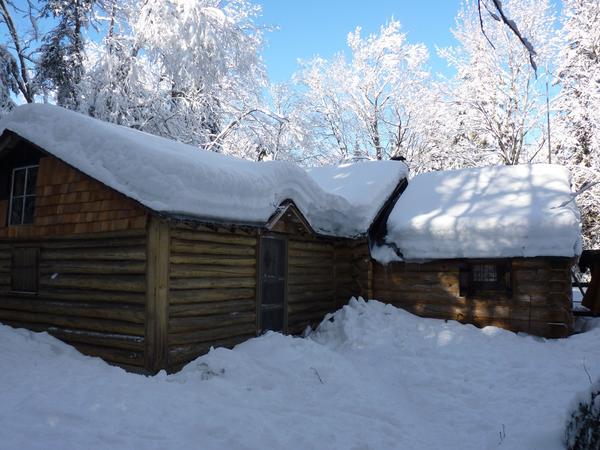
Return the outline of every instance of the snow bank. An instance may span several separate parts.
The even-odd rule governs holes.
[[[414,177],[395,206],[388,220],[386,242],[395,244],[400,250],[405,260],[419,260],[453,258],[476,258],[558,256],[571,257],[581,253],[580,222],[579,212],[574,202],[568,202],[572,197],[569,171],[562,166],[543,164],[534,165],[500,166],[426,173]]]
[[[408,167],[402,161],[365,161],[357,163],[334,166],[317,167],[306,170],[323,190],[334,195],[340,196],[346,200],[362,213],[361,222],[356,225],[361,229],[367,230],[376,216],[396,187],[401,179],[408,177]]]
[[[19,106],[0,123],[0,131],[11,130],[74,167],[153,210],[164,213],[196,217],[201,219],[260,225],[265,224],[281,203],[288,199],[293,200],[317,233],[340,236],[352,236],[365,233],[374,215],[368,202],[352,203],[353,197],[326,192],[303,170],[294,164],[283,162],[270,162],[256,163],[198,149],[177,142],[101,121],[51,105],[36,104]],[[385,188],[377,192],[385,197],[385,189],[392,189],[406,175],[402,165],[380,164],[372,170]]]
[[[270,332],[230,350],[219,348],[187,365],[180,374],[149,377],[128,374],[97,359],[85,357],[49,335],[0,326],[0,447],[10,449],[162,449],[169,448],[194,449],[353,449],[440,449],[485,450],[562,449],[563,432],[574,395],[589,385],[586,369],[594,380],[600,376],[600,326],[563,340],[544,340],[491,327],[483,328],[432,319],[422,319],[383,303],[358,299],[326,318],[317,330],[305,339]]]

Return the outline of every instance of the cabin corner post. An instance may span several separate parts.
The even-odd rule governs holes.
[[[170,229],[168,223],[156,217],[150,217],[147,230],[146,296],[145,355],[145,368],[148,373],[156,373],[162,369],[168,369],[168,342],[169,276],[170,241]]]

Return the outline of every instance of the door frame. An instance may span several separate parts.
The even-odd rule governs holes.
[[[263,269],[261,261],[262,247],[262,239],[276,239],[282,241],[284,244],[284,287],[283,310],[283,329],[280,333],[287,334],[288,330],[288,242],[289,240],[287,235],[276,233],[266,232],[268,233],[259,233],[257,243],[256,263],[257,267],[256,274],[257,278],[256,291],[256,336],[262,334],[262,287]]]

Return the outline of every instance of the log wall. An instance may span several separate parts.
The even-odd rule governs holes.
[[[288,239],[288,268],[287,281],[288,291],[287,295],[288,327],[288,334],[299,334],[308,326],[316,326],[328,312],[332,312],[336,309],[335,274],[335,250],[334,243],[330,240],[314,240],[297,236]]]
[[[194,229],[176,225],[171,230],[171,245],[169,277],[168,360],[169,371],[176,371],[184,364],[207,352],[211,346],[225,346],[230,347],[256,335],[257,325],[257,300],[256,296],[257,274],[257,235],[252,233],[235,232],[198,227]]]
[[[125,232],[75,236],[40,240],[31,239],[23,240],[0,241],[0,322],[16,327],[22,327],[37,331],[47,331],[56,337],[73,345],[83,353],[101,357],[109,362],[118,364],[133,370],[142,371],[144,367],[144,352],[146,289],[145,281],[146,263],[146,234],[144,229]],[[39,248],[39,290],[37,294],[20,294],[11,292],[11,257],[13,247],[23,245]]]
[[[422,264],[396,263],[385,266],[374,263],[374,298],[407,310],[419,316],[459,321],[465,323],[471,323],[481,327],[492,325],[515,331],[522,331],[546,337],[558,337],[567,336],[572,330],[570,272],[571,260],[564,258],[524,258],[511,260],[513,294],[499,293],[492,298],[485,298],[460,296],[459,273],[462,261],[457,260],[432,262]]]

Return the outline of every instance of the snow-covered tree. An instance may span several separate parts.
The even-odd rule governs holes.
[[[125,19],[123,25],[115,26],[111,17],[111,30],[90,61],[89,75],[85,82],[88,94],[85,109],[97,117],[135,127],[156,134],[214,150],[220,150],[223,130],[236,126],[256,108],[265,79],[263,67],[259,52],[262,42],[262,32],[254,22],[261,9],[245,0],[232,0],[225,2],[218,0],[139,0],[130,2],[120,13]]]
[[[457,18],[457,25],[453,32],[461,46],[440,50],[440,54],[456,69],[457,74],[449,93],[449,99],[454,103],[455,129],[449,138],[455,152],[470,154],[473,161],[491,163],[516,164],[533,160],[543,149],[547,134],[543,125],[545,117],[545,72],[537,76],[530,66],[530,54],[512,30],[488,15],[479,15],[477,5],[473,0],[466,0]],[[548,0],[513,0],[504,4],[504,9],[519,26],[520,31],[536,49],[538,66],[547,68],[555,47],[553,33],[554,16]],[[483,20],[486,34],[481,33],[481,20]]]
[[[77,109],[80,102],[79,98],[78,87],[84,76],[84,65],[85,53],[84,32],[92,17],[95,0],[47,0],[42,10],[42,16],[55,19],[57,25],[44,35],[37,63],[36,82],[41,85],[44,91],[53,93],[59,105],[73,109]]]
[[[419,98],[424,90],[429,74],[424,67],[429,55],[424,45],[418,44],[409,44],[405,33],[400,32],[400,22],[393,20],[381,28],[380,33],[362,37],[360,26],[349,34],[347,39],[350,56],[348,62],[343,54],[338,54],[330,62],[318,57],[304,64],[296,79],[306,92],[303,101],[311,115],[313,126],[321,141],[338,159],[355,158],[374,158],[381,159],[410,152],[418,140],[419,126],[422,122]]]
[[[0,0],[0,31],[2,38],[0,42],[0,115],[4,111],[11,109],[13,105],[12,96],[22,96],[24,101],[30,103],[34,101],[36,92],[36,87],[31,75],[31,69],[36,67],[33,62],[36,49],[33,43],[37,38],[37,30],[36,9],[31,0],[16,3],[12,0]],[[22,16],[28,17],[21,22],[31,24],[27,32],[22,32],[17,28],[18,18]]]
[[[565,0],[563,7],[563,45],[561,50],[557,72],[561,90],[556,102],[558,114],[554,123],[553,138],[557,141],[559,161],[571,168],[574,178],[575,186],[578,190],[584,183],[600,181],[600,3],[596,0]],[[600,186],[596,186],[578,197],[578,203],[582,211],[584,239],[584,244],[590,248],[600,248]]]

